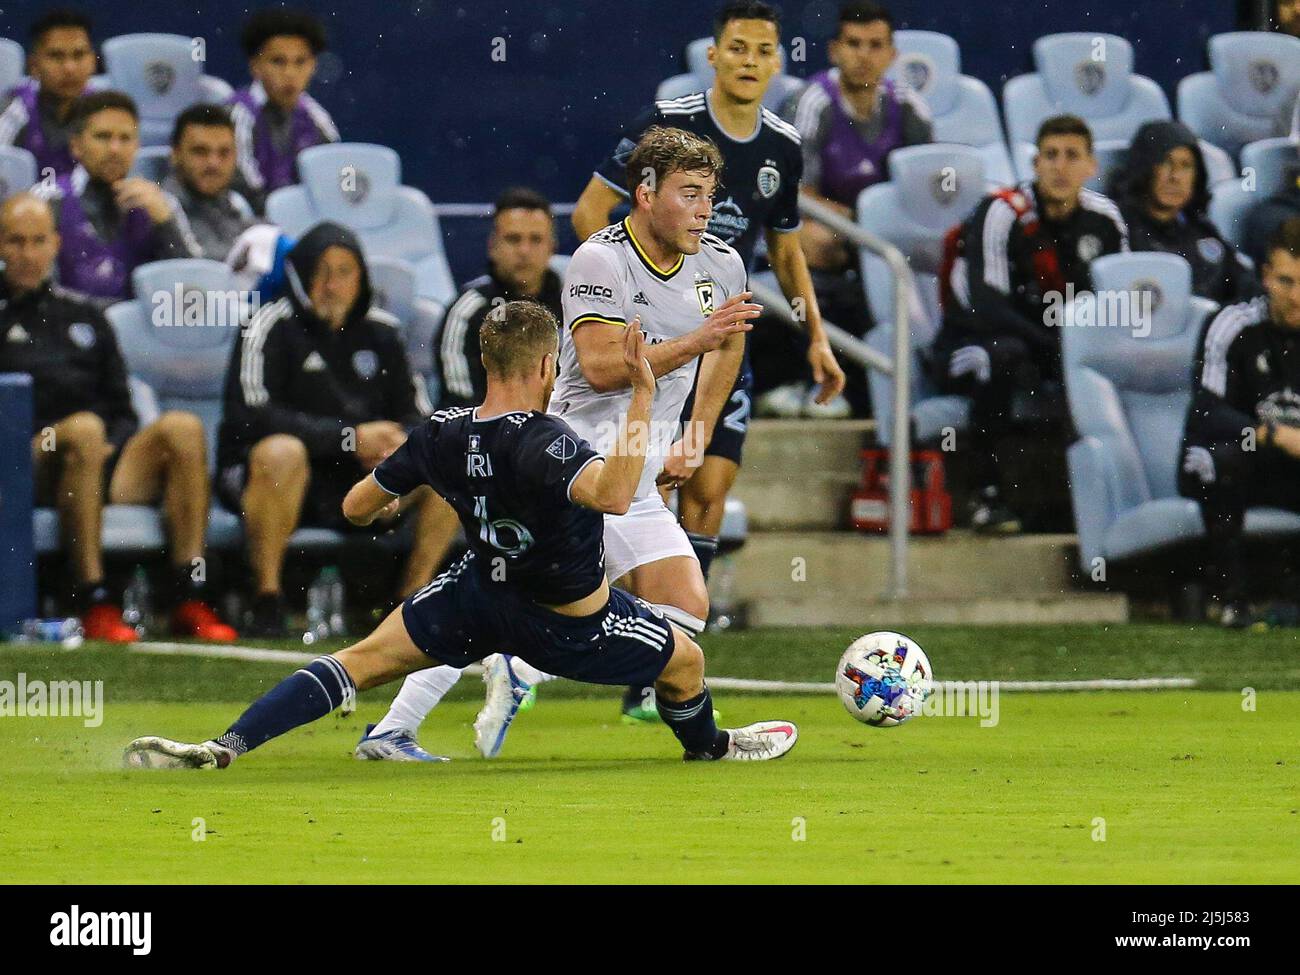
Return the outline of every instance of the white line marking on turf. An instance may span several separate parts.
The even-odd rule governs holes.
[[[292,664],[309,663],[321,654],[234,645],[220,645],[146,641],[127,644],[131,652],[159,655],[203,657]],[[1067,691],[1188,689],[1196,687],[1197,680],[1186,677],[1148,677],[1132,679],[1116,679],[1112,678],[1056,681],[1046,680],[996,681],[1001,692],[1056,692]],[[724,690],[770,693],[835,693],[835,684],[830,682],[801,682],[722,677],[708,677],[709,687]],[[975,681],[940,681],[940,688],[961,688]],[[476,664],[465,669],[468,675],[480,675],[483,669]]]

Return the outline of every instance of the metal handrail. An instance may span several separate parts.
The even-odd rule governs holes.
[[[897,247],[865,230],[821,201],[799,194],[800,213],[825,225],[860,249],[865,249],[881,257],[889,268],[894,280],[895,343],[893,362],[838,328],[827,327],[828,339],[849,359],[892,376],[894,381],[893,416],[890,456],[889,490],[891,569],[887,599],[903,599],[908,593],[908,542],[910,518],[910,382],[911,360],[910,318],[915,282],[906,258]],[[864,349],[871,355],[862,355]]]

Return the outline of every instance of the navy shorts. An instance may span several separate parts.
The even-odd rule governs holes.
[[[742,459],[743,448],[751,412],[751,397],[753,386],[753,374],[747,352],[735,383],[715,425],[710,443],[705,452],[705,456],[718,456],[732,461],[739,466]],[[682,418],[683,424],[689,419],[694,404],[695,390],[693,388],[683,407]]]
[[[609,603],[599,611],[586,617],[572,617],[552,612],[507,587],[483,582],[472,551],[402,603],[403,622],[415,645],[438,662],[461,668],[498,651],[516,655],[546,673],[592,684],[652,686],[672,656],[674,639],[670,624],[658,610],[622,590],[611,587]]]

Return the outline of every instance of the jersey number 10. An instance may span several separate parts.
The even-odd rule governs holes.
[[[490,520],[487,510],[487,497],[478,495],[475,499],[474,513],[480,524],[479,536],[481,540],[509,556],[518,556],[532,546],[534,539],[527,527],[517,520],[506,518]]]

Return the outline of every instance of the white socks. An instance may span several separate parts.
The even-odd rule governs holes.
[[[371,735],[377,735],[404,729],[414,734],[424,719],[461,677],[463,670],[445,665],[441,665],[412,673],[408,675],[384,718],[372,730]]]

